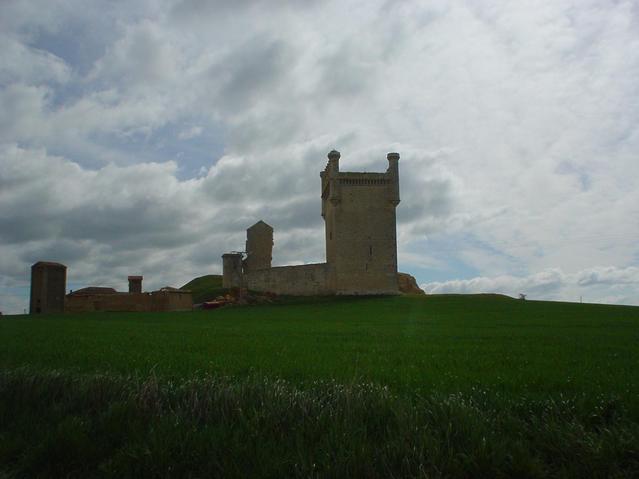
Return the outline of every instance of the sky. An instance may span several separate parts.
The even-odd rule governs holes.
[[[495,292],[538,299],[639,305],[639,5],[635,0],[445,1],[128,0],[107,2],[82,0],[0,1],[0,310],[6,314],[27,310],[31,264],[42,259],[67,264],[69,290],[96,284],[127,290],[127,275],[143,274],[145,289],[182,285],[197,276],[221,273],[221,254],[244,247],[246,227],[261,219],[275,228],[274,265],[300,264],[325,261],[319,174],[331,149],[340,150],[343,171],[386,171],[386,153],[399,151],[401,196],[397,222],[399,270],[412,274],[429,293]]]

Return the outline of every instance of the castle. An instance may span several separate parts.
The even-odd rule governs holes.
[[[328,164],[321,174],[321,213],[325,223],[326,263],[272,267],[273,228],[261,220],[247,229],[246,251],[223,254],[223,287],[244,289],[286,295],[358,295],[399,294],[400,290],[407,292],[421,292],[413,278],[397,271],[396,210],[400,201],[399,190],[399,153],[387,154],[388,167],[385,173],[341,172],[339,168],[340,153],[334,150],[328,154]],[[142,291],[142,276],[129,276],[129,291],[125,293],[102,287],[89,287],[66,294],[67,266],[58,263],[40,261],[32,266],[30,309],[31,314],[72,312],[109,311],[176,311],[193,309],[191,292],[168,287],[148,293]]]
[[[341,172],[339,168],[340,153],[334,150],[328,154],[328,164],[321,174],[321,213],[325,223],[326,263],[272,267],[273,228],[261,220],[247,230],[246,251],[223,254],[223,287],[228,288],[246,288],[250,290],[289,295],[328,295],[332,294],[353,295],[398,294],[396,223],[396,208],[400,201],[399,192],[399,153],[387,154],[388,168],[385,173],[351,172]]]

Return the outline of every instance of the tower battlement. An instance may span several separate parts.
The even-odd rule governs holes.
[[[329,201],[334,205],[341,200],[342,187],[383,187],[387,190],[385,196],[387,200],[395,206],[399,204],[400,200],[399,193],[399,181],[398,162],[400,157],[398,153],[388,153],[387,158],[389,165],[385,172],[343,172],[339,171],[339,165],[340,153],[334,150],[328,154],[329,160],[324,170],[320,174],[322,185],[322,216],[325,217],[326,211],[326,202]]]

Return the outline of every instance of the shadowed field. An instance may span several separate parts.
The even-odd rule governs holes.
[[[544,477],[553,474],[632,477],[639,469],[639,307],[523,301],[491,295],[314,300],[189,313],[96,313],[90,315],[4,318],[0,323],[1,350],[0,413],[3,424],[0,458],[5,471],[33,474],[78,474],[101,467],[104,474],[134,473],[137,466],[165,476],[170,469],[185,474],[336,476],[496,476]],[[67,460],[52,451],[68,442],[81,451]],[[96,451],[84,444],[84,437],[97,437]],[[167,453],[174,459],[172,465],[160,460]]]

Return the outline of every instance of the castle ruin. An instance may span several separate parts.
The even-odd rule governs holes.
[[[351,172],[341,172],[339,168],[340,153],[334,150],[328,154],[328,164],[320,174],[321,182],[321,213],[325,223],[326,263],[272,267],[273,228],[261,220],[248,229],[244,261],[242,252],[234,252],[223,255],[223,287],[228,288],[245,288],[255,291],[289,295],[361,295],[398,294],[396,223],[396,208],[400,201],[399,192],[399,153],[387,154],[388,168],[385,173]]]

